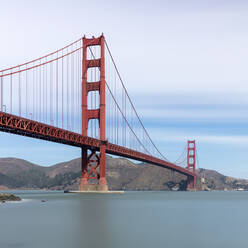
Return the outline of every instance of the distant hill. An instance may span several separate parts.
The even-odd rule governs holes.
[[[61,189],[66,190],[71,189],[78,189],[81,173],[81,160],[80,158],[46,167],[33,164],[27,161],[15,158],[0,158],[0,188],[7,189],[5,188],[14,189],[23,189],[27,188],[34,189]],[[186,183],[186,178],[182,175],[175,173],[173,178],[169,170],[146,164],[136,164],[124,158],[113,158],[107,155],[106,159],[107,173],[107,177],[109,188],[113,190],[123,189],[130,190],[171,190],[172,188],[184,190]]]
[[[80,181],[81,171],[81,160],[80,158],[46,167],[40,166],[21,159],[13,158],[0,158],[0,189],[46,189],[77,190]],[[163,168],[143,163],[137,164],[123,158],[115,158],[107,156],[106,160],[107,172],[107,179],[110,190],[118,190],[122,189],[127,190],[186,190],[186,177],[178,173],[171,174],[170,170]],[[248,181],[246,180],[227,177],[215,171],[200,169],[198,173],[205,177],[205,190],[224,190],[243,189],[248,190]]]
[[[40,171],[42,171],[44,167],[31,163],[25,160],[14,158],[0,158],[0,173],[8,175],[11,175],[21,173],[25,171],[29,171],[30,169],[34,169]]]
[[[248,190],[248,180],[244,179],[240,179],[222,175],[216,171],[212,170],[208,170],[204,169],[200,168],[202,169],[199,169],[199,173],[205,180],[205,184],[207,187],[208,188],[212,190]]]

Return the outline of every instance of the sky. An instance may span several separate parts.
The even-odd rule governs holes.
[[[0,19],[1,36],[0,43],[0,69],[16,65],[43,55],[60,48],[83,36],[98,36],[103,32],[120,71],[126,87],[143,122],[156,144],[169,160],[174,161],[180,154],[184,148],[188,139],[195,139],[197,148],[200,167],[215,170],[230,176],[248,178],[248,75],[247,71],[248,45],[248,2],[240,0],[187,0],[161,1],[157,0],[147,1],[132,1],[62,0],[46,1],[13,0],[9,1],[0,1],[1,14]],[[4,133],[0,133],[0,157],[18,157],[45,166],[72,159],[80,156],[80,150],[76,148]]]

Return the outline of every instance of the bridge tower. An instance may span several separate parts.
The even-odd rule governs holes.
[[[195,174],[196,168],[196,151],[195,140],[191,141],[189,140],[187,143],[187,168],[188,170],[192,170]],[[192,177],[188,177],[187,182],[187,190],[196,190],[196,176]]]
[[[97,38],[93,37],[88,39],[84,35],[83,40],[82,79],[82,136],[88,136],[88,124],[91,119],[95,119],[98,120],[100,137],[100,150],[98,154],[96,150],[89,147],[82,147],[82,153],[81,157],[82,161],[82,173],[81,180],[79,188],[80,191],[107,191],[108,189],[106,178],[106,152],[105,121],[106,112],[105,107],[105,54],[104,49],[105,43],[103,34]],[[92,91],[99,92],[99,109],[88,109],[88,93]],[[96,82],[88,82],[87,77],[87,73],[89,68],[99,68],[100,74],[100,80]],[[90,53],[90,49],[94,46],[100,46],[100,58],[87,59],[91,56],[87,56],[87,52]]]

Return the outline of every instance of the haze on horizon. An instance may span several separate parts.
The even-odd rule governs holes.
[[[29,0],[21,1],[1,1],[1,16],[0,65],[1,69],[21,63],[43,55],[59,48],[83,36],[98,36],[103,32],[110,47],[129,93],[147,129],[162,152],[172,161],[178,157],[186,144],[187,139],[196,139],[200,166],[209,169],[213,169],[230,176],[248,178],[248,159],[247,155],[248,139],[248,76],[247,71],[248,45],[248,2],[243,0],[215,0],[199,1],[195,0],[155,1],[82,1],[78,0],[34,1]],[[81,156],[79,149],[9,134],[0,133],[1,157],[19,157],[46,166]]]

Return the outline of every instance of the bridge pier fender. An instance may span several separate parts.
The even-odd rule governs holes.
[[[79,186],[79,190],[80,192],[99,191],[104,191],[102,192],[108,191],[108,188],[106,178],[106,159],[105,152],[106,148],[104,144],[100,148],[100,154],[97,154],[95,150],[88,149],[86,148],[82,148],[82,154],[81,161],[82,159],[81,176],[81,181]]]
[[[187,190],[190,191],[196,191],[196,176],[191,177],[193,176],[188,176],[187,179]]]

